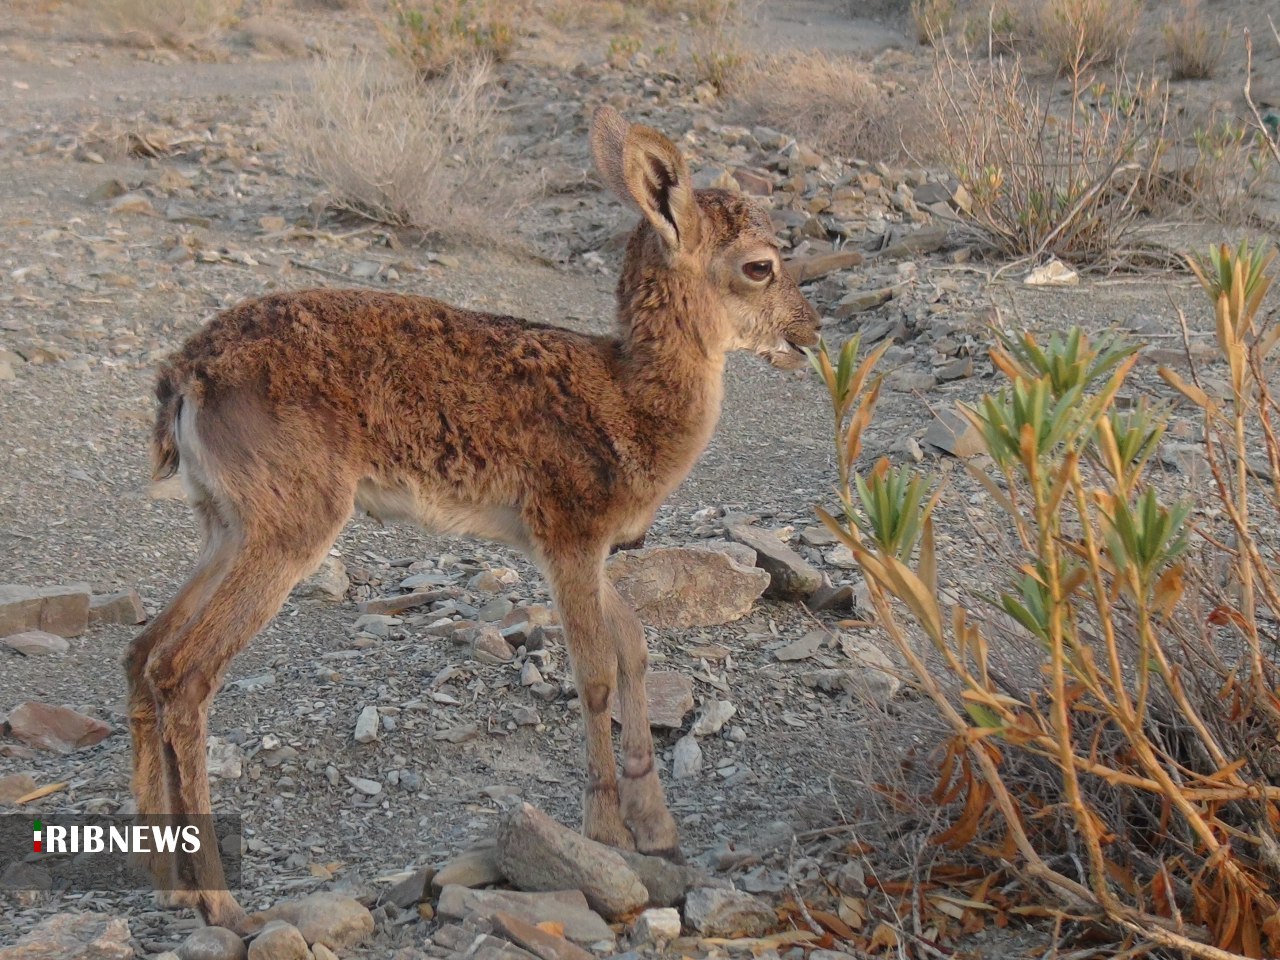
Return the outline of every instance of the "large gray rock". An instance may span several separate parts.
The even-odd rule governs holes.
[[[559,923],[563,928],[565,937],[575,943],[585,946],[602,943],[612,944],[616,937],[603,918],[588,906],[585,896],[578,890],[536,893],[496,890],[475,890],[450,884],[442,890],[437,906],[438,917],[446,921],[474,917],[492,922],[497,912],[506,912],[536,925],[545,922]]]
[[[44,920],[10,946],[0,947],[0,960],[133,960],[134,954],[127,920],[100,913],[85,913],[70,912],[56,914]]]
[[[728,551],[697,547],[654,547],[631,551],[620,551],[608,559],[606,570],[618,590],[647,625],[657,628],[681,628],[720,625],[740,618],[750,611],[755,601],[770,585],[770,575],[746,561],[746,551],[735,556]]]
[[[17,584],[0,584],[0,637],[29,630],[41,630],[64,637],[78,636],[86,630],[91,593],[87,583],[47,587],[34,587]]]
[[[13,736],[32,747],[63,754],[68,754],[95,745],[111,733],[111,727],[103,721],[87,716],[67,707],[29,701],[21,704],[9,713],[7,723]]]
[[[610,920],[644,907],[649,899],[649,892],[617,851],[563,826],[529,804],[523,803],[506,817],[498,832],[498,864],[513,886],[525,891],[580,890],[592,908]]]
[[[359,942],[374,931],[374,920],[368,909],[353,898],[332,892],[317,892],[298,901],[281,904],[259,915],[264,920],[283,920],[295,926],[309,945],[319,943],[335,951],[341,951]]]
[[[705,937],[759,937],[778,923],[775,913],[766,903],[746,893],[728,888],[704,887],[690,891],[685,899],[685,923]]]
[[[756,552],[756,565],[767,572],[770,577],[770,584],[765,595],[784,600],[795,601],[807,598],[822,586],[822,574],[774,534],[741,522],[732,522],[725,527],[732,539],[749,547]]]
[[[245,960],[247,952],[243,939],[233,931],[223,927],[210,926],[196,929],[179,946],[176,952],[180,960]]]

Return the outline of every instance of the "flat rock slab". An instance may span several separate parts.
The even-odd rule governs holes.
[[[439,868],[432,881],[436,889],[454,885],[469,888],[481,887],[502,882],[505,878],[498,861],[496,840],[490,837],[461,852]]]
[[[529,804],[524,802],[505,818],[498,832],[498,864],[503,873],[512,884],[523,891],[580,890],[589,906],[610,920],[646,907],[650,893],[617,851],[563,826]]]
[[[91,597],[88,612],[88,623],[104,623],[124,625],[135,625],[144,623],[148,617],[141,598],[136,590],[131,589],[124,591]]]
[[[41,656],[66,653],[70,646],[66,639],[58,635],[39,630],[31,630],[5,637],[0,643],[26,656]]]
[[[770,585],[769,574],[744,560],[744,555],[733,555],[728,551],[697,547],[655,547],[616,553],[607,562],[606,571],[617,588],[645,624],[659,629],[715,626],[739,619],[750,611],[755,601]]]
[[[564,938],[541,928],[521,918],[507,912],[499,911],[494,914],[494,924],[500,934],[544,960],[594,960],[594,955]]]
[[[650,726],[659,728],[676,729],[682,726],[685,718],[694,706],[693,684],[689,678],[676,671],[647,671],[645,678],[645,686]],[[620,704],[615,690],[611,700],[612,716],[615,722],[620,722]]]
[[[10,946],[0,947],[0,960],[133,960],[135,953],[130,941],[130,930],[127,920],[100,913],[82,913],[68,912],[48,917]]]
[[[772,532],[741,523],[731,523],[725,528],[732,539],[756,551],[756,565],[770,575],[770,584],[764,595],[784,600],[795,601],[807,598],[823,585],[822,574]]]
[[[734,889],[711,887],[692,890],[687,896],[685,906],[685,922],[704,937],[760,937],[777,924],[776,914],[766,903],[749,894]]]
[[[67,707],[29,701],[14,708],[8,715],[7,723],[13,736],[32,747],[63,754],[67,754],[96,745],[111,733],[111,727],[103,721],[87,716]]]
[[[450,884],[442,890],[437,906],[438,915],[444,920],[460,920],[472,916],[493,922],[496,913],[505,912],[535,925],[548,921],[560,924],[567,939],[582,946],[603,943],[612,944],[616,937],[602,917],[588,906],[585,896],[578,890],[534,893],[494,890],[475,890]]]
[[[39,630],[65,637],[74,637],[84,632],[87,626],[91,592],[87,583],[45,587],[34,587],[17,584],[0,584],[0,637],[30,630]]]

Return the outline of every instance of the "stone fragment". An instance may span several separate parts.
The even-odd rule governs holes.
[[[455,885],[443,887],[437,907],[439,917],[444,920],[462,920],[469,917],[492,921],[496,912],[505,912],[535,924],[547,922],[561,924],[566,939],[583,946],[603,943],[610,944],[615,940],[613,932],[600,915],[590,909],[583,894],[576,890],[536,893],[496,890],[475,890]]]
[[[462,851],[438,869],[432,881],[433,886],[441,889],[448,886],[457,886],[469,888],[481,887],[502,882],[505,878],[498,861],[497,841],[490,837]]]
[[[819,629],[810,631],[799,639],[772,652],[777,660],[784,662],[789,662],[806,659],[816,654],[829,634],[823,630]]]
[[[281,920],[272,920],[265,924],[262,929],[249,945],[247,954],[248,960],[312,960],[312,955],[302,934],[295,926]]]
[[[315,571],[294,588],[294,597],[334,602],[344,601],[350,585],[350,580],[342,560],[332,556],[326,556]]]
[[[0,947],[0,960],[133,960],[135,953],[131,942],[128,920],[101,913],[64,912],[45,918],[30,931],[8,946]]]
[[[179,946],[176,951],[179,960],[245,960],[247,952],[243,939],[233,931],[224,927],[208,926],[194,930]]]
[[[699,775],[703,764],[703,757],[700,745],[692,734],[688,734],[677,740],[673,752],[672,777],[677,780],[690,779]]]
[[[436,875],[435,868],[423,867],[413,871],[387,889],[380,898],[379,903],[391,903],[401,910],[414,906],[427,898],[429,885]]]
[[[89,623],[103,623],[125,625],[135,625],[144,623],[148,617],[141,598],[136,590],[130,589],[109,594],[91,596],[87,618]]]
[[[609,558],[606,568],[608,575],[645,624],[657,628],[713,626],[733,621],[745,615],[768,586],[771,579],[767,573],[723,551],[704,548],[656,547],[632,551],[620,551]]]
[[[576,889],[582,892],[593,909],[611,920],[645,906],[648,900],[648,892],[617,851],[563,826],[529,804],[524,802],[507,816],[498,832],[498,864],[507,879],[519,889],[532,892]]]
[[[770,575],[770,584],[764,594],[784,600],[800,600],[809,596],[822,585],[821,573],[772,533],[743,523],[728,523],[725,528],[732,539],[749,547],[756,552],[756,564]]]
[[[1055,258],[1043,265],[1034,269],[1024,277],[1024,284],[1035,286],[1065,286],[1074,285],[1079,282],[1079,276],[1077,272]]]
[[[65,637],[74,637],[84,632],[87,624],[91,592],[87,583],[47,587],[33,587],[16,584],[0,584],[0,637],[28,630],[40,630]]]
[[[694,705],[692,680],[675,671],[659,671],[649,670],[644,678],[649,717],[651,727],[674,729],[682,726],[685,718]],[[612,700],[612,718],[621,723],[620,704],[615,690]]]
[[[691,890],[685,899],[685,922],[703,936],[733,938],[761,936],[778,923],[772,908],[754,896],[731,888],[705,887]]]
[[[370,796],[376,796],[380,794],[383,788],[382,784],[378,781],[367,778],[347,775],[346,778],[347,782],[360,793]]]
[[[439,590],[428,590],[361,602],[357,604],[357,611],[361,613],[392,615],[408,609],[434,602],[443,596]]]
[[[374,931],[374,920],[369,910],[353,898],[332,892],[317,892],[296,901],[279,905],[259,915],[264,920],[283,920],[296,927],[308,945],[321,944],[339,953],[358,943]]]
[[[475,574],[468,582],[468,588],[475,591],[493,594],[498,593],[519,582],[521,578],[518,572],[513,569],[505,567],[497,567]]]
[[[631,929],[632,941],[635,945],[646,944],[663,945],[679,936],[681,932],[681,918],[678,910],[670,907],[653,908],[643,911],[635,921]]]
[[[69,643],[64,637],[38,630],[17,633],[0,640],[4,645],[28,657],[43,656],[66,653],[69,649]]]
[[[243,756],[238,745],[216,736],[209,736],[207,742],[207,771],[210,776],[229,780],[240,779],[243,771]]]
[[[67,754],[94,746],[111,733],[111,727],[103,721],[87,716],[67,707],[27,700],[8,714],[7,723],[13,736],[32,747],[62,754]]]
[[[520,917],[505,911],[497,911],[493,916],[493,921],[498,933],[534,954],[542,960],[594,960],[594,955],[564,938],[537,926]]]
[[[37,783],[31,775],[14,773],[0,776],[0,804],[13,804],[20,798],[37,789]]]
[[[501,664],[510,662],[513,658],[514,654],[509,644],[498,629],[489,622],[474,629],[474,634],[471,644],[472,658],[482,663]]]
[[[357,743],[366,744],[374,741],[378,738],[379,716],[375,705],[367,705],[361,711],[357,719],[354,732],[354,738]]]
[[[122,214],[144,215],[149,216],[154,215],[155,211],[150,199],[141,193],[132,192],[120,195],[109,202],[107,208],[111,213]]]
[[[718,733],[724,726],[737,712],[737,708],[731,701],[723,700],[712,700],[703,704],[691,728],[691,733],[696,737],[705,737]]]
[[[985,453],[985,442],[980,430],[955,408],[942,408],[936,411],[934,418],[924,435],[923,442],[955,457],[965,459]]]

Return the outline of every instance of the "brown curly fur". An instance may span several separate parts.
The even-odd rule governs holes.
[[[208,813],[210,805],[204,752],[208,706],[228,662],[274,614],[296,581],[319,563],[354,507],[435,530],[495,538],[527,550],[547,575],[562,618],[587,723],[588,782],[584,829],[603,842],[678,858],[677,838],[655,772],[643,686],[646,657],[642,627],[602,574],[608,549],[642,536],[661,502],[685,476],[709,439],[719,416],[725,352],[751,348],[784,368],[799,364],[798,347],[816,342],[817,316],[781,266],[767,216],[741,197],[719,191],[693,191],[679,150],[654,130],[631,126],[605,107],[593,122],[593,149],[605,183],[643,214],[626,251],[617,293],[618,325],[615,336],[591,336],[523,320],[468,311],[425,298],[357,290],[313,290],[260,297],[221,313],[162,366],[152,456],[157,477],[179,472],[205,535],[198,567],[169,606],[133,641],[127,661],[139,812]],[[221,866],[203,853],[152,866],[183,889],[210,922],[246,928],[244,913],[220,886]],[[622,712],[622,778],[618,777],[608,711],[616,688]],[[763,264],[773,266],[764,280],[749,274]]]

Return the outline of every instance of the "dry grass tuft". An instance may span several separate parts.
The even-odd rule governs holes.
[[[921,44],[936,44],[950,31],[956,12],[956,0],[911,0],[909,11],[909,19],[917,40]]]
[[[241,5],[241,0],[80,0],[80,7],[90,25],[118,42],[144,47],[165,47],[182,50],[197,46],[232,24]]]
[[[508,58],[517,45],[519,33],[513,5],[502,0],[389,0],[390,23],[381,27],[392,53],[408,64],[425,80],[442,76],[459,65],[480,61],[499,62]]]
[[[277,118],[282,135],[306,171],[325,186],[330,204],[380,222],[418,228],[444,238],[491,239],[510,223],[516,188],[499,174],[498,117],[489,88],[490,70],[486,64],[473,65],[426,84],[407,72],[361,59],[323,59],[310,67],[310,86],[284,103]]]
[[[1134,38],[1142,12],[1142,0],[1046,0],[1033,23],[1033,38],[1038,51],[1050,65],[1062,73],[1093,66],[1122,62]]]
[[[872,161],[897,159],[911,146],[904,99],[890,95],[869,73],[852,60],[819,52],[770,57],[752,62],[736,90],[736,100],[753,121],[784,130],[822,152]]]
[[[1172,79],[1207,79],[1214,75],[1225,54],[1231,23],[1216,27],[1205,17],[1200,0],[1183,0],[1180,10],[1169,15],[1164,26],[1163,37]]]

